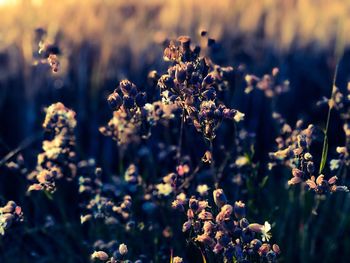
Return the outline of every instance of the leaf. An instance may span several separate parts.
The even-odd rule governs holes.
[[[326,133],[325,132],[324,142],[323,146],[321,162],[320,163],[319,174],[321,174],[325,166],[327,160],[328,148],[328,138]]]
[[[265,176],[262,180],[259,185],[260,188],[263,188],[266,184],[269,178],[268,176]]]

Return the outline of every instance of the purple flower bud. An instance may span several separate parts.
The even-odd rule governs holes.
[[[109,95],[107,100],[109,105],[112,110],[114,110],[114,111],[119,109],[123,103],[123,101],[119,94],[115,92],[113,92],[113,93]]]
[[[246,213],[245,205],[244,203],[240,201],[236,201],[234,207],[234,213],[236,217],[236,218],[240,219],[244,217],[245,217]]]
[[[227,203],[227,199],[224,193],[223,189],[217,189],[213,191],[213,196],[215,204],[220,208]]]

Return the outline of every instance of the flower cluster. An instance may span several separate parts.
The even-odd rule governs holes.
[[[191,38],[184,36],[178,38],[177,42],[172,41],[169,46],[164,51],[164,59],[173,63],[168,69],[167,73],[162,75],[159,79],[158,84],[161,90],[162,101],[166,104],[175,104],[183,110],[184,119],[190,119],[198,131],[202,132],[206,139],[211,140],[215,138],[215,132],[223,119],[231,119],[237,122],[243,120],[244,114],[234,109],[229,108],[219,101],[218,93],[229,87],[229,82],[233,77],[235,73],[232,67],[221,67],[215,64],[206,57],[200,56],[200,47],[191,48]]]
[[[21,207],[17,205],[14,201],[8,201],[6,205],[2,207],[0,207],[0,235],[4,235],[6,230],[14,223],[23,221],[23,213]]]
[[[100,128],[100,132],[106,136],[110,136],[117,141],[119,145],[126,145],[132,143],[138,143],[141,138],[147,138],[150,134],[150,127],[155,124],[160,120],[173,118],[173,112],[177,108],[166,106],[158,102],[151,104],[146,102],[146,93],[139,91],[136,85],[127,80],[124,80],[120,82],[118,87],[109,96],[107,100],[113,112],[113,118],[109,121],[107,125]]]
[[[39,50],[37,51],[41,63],[46,63],[50,66],[51,70],[55,73],[58,72],[60,64],[58,57],[58,56],[61,52],[60,49],[57,44],[54,44],[47,41],[46,36],[46,32],[43,28],[39,28],[37,29],[36,30],[36,40],[38,43]]]
[[[191,240],[203,246],[216,254],[222,255],[228,262],[235,260],[238,262],[254,262],[255,259],[266,260],[269,262],[275,262],[277,257],[280,252],[278,245],[271,246],[268,242],[271,237],[270,231],[271,227],[267,221],[264,225],[249,222],[246,218],[246,211],[245,204],[240,201],[235,202],[234,206],[228,204],[227,199],[222,189],[217,189],[213,191],[213,196],[216,208],[210,207],[208,201],[199,199],[193,196],[188,201],[187,220],[183,225],[183,232],[195,233]],[[182,197],[182,200],[178,199],[173,202],[173,207],[179,209],[184,210],[185,201]],[[262,235],[260,240],[258,235]]]
[[[97,241],[96,240],[94,247],[99,250],[94,251],[91,256],[91,260],[95,261],[97,260],[101,262],[112,263],[132,262],[129,260],[127,260],[128,248],[126,244],[122,243],[118,245],[117,241],[112,241],[106,244],[101,240]],[[135,263],[141,263],[144,261],[140,260],[136,260]],[[109,254],[113,254],[110,258]],[[108,253],[104,251],[108,251],[110,253]]]
[[[246,93],[250,93],[251,91],[255,89],[259,89],[263,91],[266,97],[271,98],[272,98],[286,92],[288,92],[289,88],[289,82],[288,80],[280,81],[278,77],[279,77],[279,70],[278,68],[274,68],[271,73],[271,75],[267,74],[265,74],[262,78],[256,77],[258,76],[248,74],[245,76],[245,80],[247,84],[247,86],[245,90]]]
[[[307,185],[309,189],[319,194],[323,194],[332,192],[343,191],[347,192],[348,188],[345,186],[337,186],[336,184],[338,177],[333,175],[328,181],[323,174],[319,174],[316,179],[315,173],[317,173],[314,161],[313,156],[310,152],[310,146],[315,136],[315,125],[310,125],[305,129],[302,128],[303,122],[299,120],[294,130],[286,123],[280,115],[275,114],[275,118],[279,121],[282,127],[281,130],[281,135],[276,140],[279,150],[270,154],[270,158],[274,161],[269,164],[271,169],[276,164],[281,163],[292,169],[292,178],[288,181],[288,185],[295,185],[303,182]]]
[[[96,167],[94,159],[87,161],[83,161],[78,164],[78,173],[80,174],[79,181],[79,193],[81,194],[83,202],[81,204],[82,211],[81,222],[83,224],[91,220],[102,220],[107,225],[115,225],[120,224],[124,225],[127,230],[132,224],[133,226],[131,214],[132,199],[130,195],[121,195],[124,191],[124,187],[130,183],[133,184],[137,181],[137,169],[133,164],[127,169],[125,177],[130,180],[123,183],[117,181],[112,184],[103,183],[101,178],[102,174],[102,168]],[[88,203],[84,201],[88,199]]]
[[[314,171],[314,165],[310,158],[309,152],[310,146],[312,142],[315,138],[315,126],[311,124],[305,128],[303,128],[304,124],[302,120],[297,121],[294,129],[282,118],[280,114],[274,112],[273,116],[278,122],[280,126],[280,135],[276,139],[277,146],[278,150],[269,154],[271,161],[269,164],[270,169],[278,164],[282,164],[286,166],[291,168],[300,163],[300,165],[307,162],[310,170]]]
[[[59,102],[52,105],[46,109],[46,115],[43,126],[47,135],[48,139],[43,141],[42,147],[44,151],[38,155],[36,169],[28,175],[28,179],[35,182],[28,188],[28,191],[39,190],[43,190],[53,193],[56,189],[56,180],[63,178],[69,180],[75,177],[77,168],[75,163],[76,155],[74,148],[75,148],[75,139],[74,130],[76,126],[75,112],[65,107],[62,103]]]

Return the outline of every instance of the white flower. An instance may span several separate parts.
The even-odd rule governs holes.
[[[245,114],[241,112],[237,111],[234,117],[234,119],[236,122],[240,122],[240,121],[244,120],[244,118]]]
[[[330,170],[332,170],[332,171],[337,169],[339,168],[340,160],[334,159],[333,158],[330,162]]]
[[[202,196],[207,195],[208,193],[209,187],[205,184],[201,184],[203,185],[198,185],[196,190],[197,190],[198,193]]]
[[[244,166],[249,163],[249,159],[245,156],[239,156],[236,160],[235,162],[236,166],[240,167]]]
[[[128,250],[127,245],[126,245],[123,243],[119,245],[119,249],[118,249],[120,254],[123,255],[124,255],[128,253]]]
[[[158,191],[158,194],[161,195],[168,196],[172,191],[173,190],[171,185],[170,184],[160,183],[161,184],[157,184],[156,187]]]
[[[184,260],[180,257],[176,256],[177,257],[174,257],[172,262],[175,263],[182,263],[183,261]]]
[[[268,232],[271,230],[271,226],[266,220],[264,224],[261,228],[262,240],[264,243],[265,241],[268,242],[272,235]]]

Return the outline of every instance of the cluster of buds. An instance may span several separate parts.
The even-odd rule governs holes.
[[[271,73],[271,75],[267,74],[260,78],[254,75],[249,75],[248,73],[245,77],[245,80],[247,84],[247,86],[245,90],[246,93],[250,93],[251,91],[255,89],[259,89],[263,91],[266,97],[271,98],[277,96],[281,94],[289,91],[289,82],[288,80],[280,81],[279,78],[279,70],[278,68],[274,68]]]
[[[88,161],[82,161],[78,163],[77,168],[78,166],[78,172],[76,172],[80,175],[78,179],[79,189],[79,193],[82,194],[90,195],[95,195],[101,193],[101,189],[103,184],[101,180],[102,169],[98,167],[95,166],[95,161],[92,159]]]
[[[23,213],[21,207],[16,205],[17,204],[13,201],[8,201],[6,205],[4,207],[0,207],[0,235],[4,235],[6,230],[14,223],[23,221]]]
[[[90,201],[85,207],[86,213],[81,216],[81,224],[92,219],[100,219],[104,220],[105,224],[109,225],[113,225],[121,223],[126,223],[131,220],[131,211],[132,201],[131,196],[127,195],[124,196],[122,201],[118,204],[109,198],[97,194]]]
[[[251,259],[256,258],[260,261],[276,262],[277,256],[280,252],[278,245],[271,246],[268,242],[271,237],[270,230],[272,226],[267,222],[263,225],[255,223],[249,223],[246,217],[246,211],[245,204],[240,201],[235,202],[234,206],[228,204],[227,199],[222,189],[217,189],[213,191],[213,197],[217,209],[213,209],[209,206],[208,201],[198,199],[195,197],[191,197],[188,202],[187,217],[187,221],[183,224],[182,231],[196,234],[190,239],[202,245],[216,254],[222,255],[227,262],[232,262],[232,260],[239,262],[250,262]],[[176,207],[173,202],[173,208],[184,210],[184,199],[182,203],[177,198]],[[260,240],[258,235],[262,235]],[[218,208],[219,212],[215,213]]]
[[[328,180],[325,180],[323,174],[319,174],[316,179],[315,175],[316,171],[312,154],[310,152],[310,146],[315,136],[315,128],[313,125],[309,125],[306,129],[302,129],[303,122],[299,120],[294,131],[283,119],[280,115],[275,114],[275,118],[281,123],[281,135],[276,140],[279,150],[270,154],[270,158],[274,161],[269,164],[270,168],[279,163],[281,163],[288,167],[292,170],[292,178],[288,181],[288,185],[293,185],[301,183],[305,183],[309,189],[319,194],[322,194],[341,191],[347,192],[348,190],[346,186],[337,186],[336,183],[338,179],[335,175]],[[340,147],[339,150],[341,152]],[[332,167],[330,167],[333,171]]]
[[[167,175],[162,178],[162,182],[156,185],[155,184],[156,190],[156,192],[158,196],[169,196],[172,192],[176,191],[179,187],[184,186],[185,183],[190,171],[190,167],[189,164],[185,163],[180,163],[176,168],[176,172],[172,172],[167,174]]]
[[[104,248],[104,250],[98,250],[94,251],[91,256],[92,261],[96,261],[108,263],[124,263],[129,262],[131,263],[131,261],[126,259],[128,252],[128,246],[123,243],[119,244],[119,247],[117,243],[113,241],[106,244],[105,245],[103,241],[99,241],[95,243],[95,247],[98,248],[102,249]],[[137,263],[142,263],[141,259],[134,262]],[[105,250],[107,250],[112,252],[108,253],[104,251]],[[110,257],[109,254],[113,254]]]
[[[132,142],[136,143],[140,142],[140,138],[147,138],[150,134],[150,127],[155,124],[161,119],[171,119],[173,116],[174,107],[165,107],[158,102],[152,104],[146,103],[146,95],[144,92],[140,92],[136,85],[127,80],[122,80],[119,85],[107,99],[110,106],[113,111],[113,116],[106,126],[100,128],[101,133],[106,136],[110,136],[117,141],[119,145],[126,145]]]
[[[314,170],[314,166],[309,153],[310,146],[315,137],[315,129],[314,125],[310,124],[307,128],[303,129],[303,121],[301,120],[297,121],[294,131],[291,127],[281,116],[280,114],[274,113],[273,116],[280,124],[280,135],[276,139],[277,146],[278,150],[269,154],[271,161],[269,164],[269,168],[272,169],[275,165],[280,164],[284,165],[288,167],[292,168],[299,165],[305,165],[306,168],[308,165],[310,170]]]
[[[313,191],[318,194],[322,194],[336,192],[347,192],[349,191],[347,187],[345,186],[337,186],[336,183],[338,179],[338,177],[333,175],[330,179],[326,180],[324,175],[320,174],[317,178],[309,172],[308,168],[301,170],[297,168],[293,168],[292,171],[292,177],[288,182],[289,185],[299,184],[297,183],[305,182],[309,189]]]
[[[45,38],[46,34],[46,31],[40,28],[36,30],[36,35],[38,43],[39,48],[38,53],[39,58],[40,56],[41,62],[42,63],[48,63],[51,68],[52,72],[56,73],[57,71],[58,73],[60,63],[59,62],[58,56],[61,52],[60,53],[60,49],[57,44],[53,44],[48,42]]]
[[[65,107],[62,103],[58,102],[58,103],[53,104],[46,109],[46,115],[43,127],[47,135],[48,139],[43,141],[42,147],[44,151],[38,155],[36,169],[28,175],[28,179],[35,182],[29,187],[28,191],[37,190],[43,190],[53,193],[56,189],[55,181],[64,177],[65,179],[70,180],[75,177],[77,168],[75,163],[76,155],[74,150],[75,146],[75,139],[74,130],[76,126],[75,112]]]
[[[207,139],[212,140],[215,136],[215,132],[223,119],[231,119],[237,121],[243,120],[244,114],[236,110],[227,108],[226,106],[219,102],[217,94],[228,87],[228,83],[232,78],[234,71],[232,67],[225,68],[214,64],[208,58],[200,56],[199,47],[191,48],[191,38],[183,36],[178,38],[178,42],[172,41],[164,52],[164,59],[174,63],[168,69],[167,73],[162,75],[157,82],[161,90],[162,101],[166,104],[175,104],[182,109],[185,119],[190,119],[198,131],[202,132]]]

